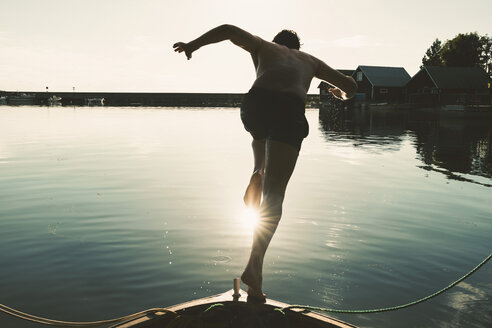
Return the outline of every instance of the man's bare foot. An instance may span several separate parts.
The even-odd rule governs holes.
[[[247,302],[252,303],[265,303],[266,301],[266,294],[260,293],[261,294],[257,294],[257,292],[248,287],[247,294],[248,292]]]
[[[259,208],[261,200],[263,180],[263,176],[258,172],[254,172],[251,177],[250,182],[246,190],[243,200],[247,207],[256,209]]]
[[[247,285],[248,285],[248,291],[247,289],[248,296],[258,301],[265,302],[266,296],[262,291],[262,279],[261,275],[255,269],[249,262],[247,266],[241,277],[241,281]]]

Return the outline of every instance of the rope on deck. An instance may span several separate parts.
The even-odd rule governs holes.
[[[470,276],[474,273],[492,258],[492,253],[487,257],[483,261],[470,271],[466,274],[457,280],[453,282],[444,288],[432,294],[412,302],[396,306],[388,307],[384,308],[368,309],[358,309],[354,310],[346,309],[336,309],[319,307],[303,305],[293,305],[282,308],[282,311],[293,309],[301,309],[317,311],[335,313],[365,314],[372,313],[378,313],[392,311],[410,307],[424,302],[441,294],[445,292]]]

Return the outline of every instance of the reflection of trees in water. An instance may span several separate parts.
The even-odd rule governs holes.
[[[417,154],[427,169],[437,166],[451,172],[471,174],[492,178],[492,116],[480,118],[474,117],[450,117],[446,112],[409,110],[375,110],[367,109],[331,110],[320,109],[319,117],[320,127],[327,141],[350,141],[355,146],[373,146],[384,151],[393,150],[398,150],[404,136],[409,133],[415,137],[414,142]],[[456,175],[450,174],[449,178],[458,179]]]
[[[492,126],[489,119],[482,120],[470,118],[457,118],[441,116],[436,119],[433,129],[412,129],[416,135],[416,145],[418,153],[425,164],[438,166],[452,172],[456,172],[477,175],[492,178],[492,159],[490,147],[492,144],[491,136]]]
[[[484,176],[492,177],[492,132],[490,129],[488,132],[488,136],[478,141],[475,148],[471,150],[474,154],[472,163],[472,167],[471,172],[473,174],[483,175],[482,172],[486,172],[489,174]]]

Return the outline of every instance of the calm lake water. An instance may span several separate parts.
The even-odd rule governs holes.
[[[243,216],[242,198],[253,164],[249,135],[243,129],[237,109],[100,108],[4,107],[0,107],[0,303],[32,314],[62,320],[102,320],[154,307],[167,306],[232,289],[232,279],[239,276],[248,258],[252,229]],[[377,110],[360,110],[330,113],[307,110],[311,133],[304,143],[296,169],[287,190],[282,221],[266,255],[264,273],[264,289],[269,297],[288,303],[350,309],[386,307],[406,303],[435,292],[462,276],[492,252],[492,118],[459,118],[459,113]],[[437,298],[408,309],[380,314],[334,316],[362,327],[489,327],[492,320],[492,262],[464,282]],[[39,327],[33,324],[0,315],[0,327]]]

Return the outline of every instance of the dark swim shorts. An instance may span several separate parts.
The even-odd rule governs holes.
[[[241,108],[241,119],[246,130],[252,135],[254,139],[269,139],[286,143],[295,147],[300,150],[303,139],[308,135],[309,129],[308,123],[305,117],[305,102],[297,95],[290,93],[256,87],[252,87],[244,97]]]

